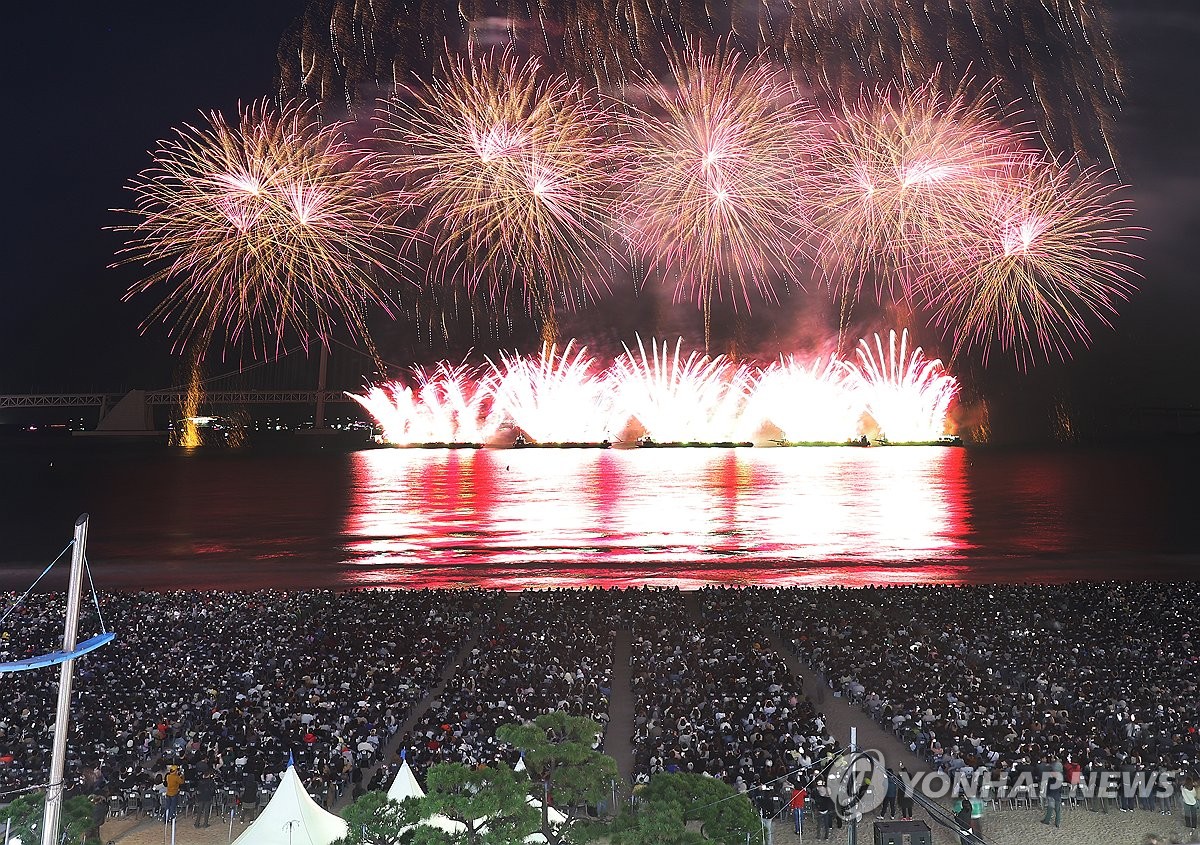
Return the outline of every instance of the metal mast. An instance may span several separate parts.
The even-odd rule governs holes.
[[[70,724],[70,709],[74,662],[74,658],[61,662],[59,689],[50,775],[46,793],[45,809],[41,845],[58,845],[59,826],[63,801],[66,748]],[[83,513],[76,521],[64,628],[63,651],[69,653],[76,649],[80,601],[89,516]]]

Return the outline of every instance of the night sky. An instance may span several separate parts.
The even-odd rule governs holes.
[[[176,381],[181,367],[160,324],[141,334],[138,325],[153,304],[153,296],[120,303],[134,271],[106,269],[121,238],[102,229],[123,219],[108,210],[128,204],[124,183],[149,162],[148,151],[177,124],[197,119],[199,110],[233,111],[238,103],[272,93],[279,36],[303,8],[302,0],[208,0],[202,3],[23,4],[8,30],[7,203],[4,277],[6,304],[0,311],[0,392],[52,392],[163,387]],[[1113,332],[1099,329],[1093,349],[1078,351],[1075,361],[1019,376],[1008,359],[996,358],[978,378],[994,405],[1037,413],[1057,397],[1098,408],[1200,405],[1200,357],[1193,351],[1200,283],[1200,4],[1192,0],[1112,0],[1116,46],[1125,66],[1127,102],[1119,121],[1122,169],[1140,213],[1135,223],[1148,228],[1142,290],[1125,306]]]

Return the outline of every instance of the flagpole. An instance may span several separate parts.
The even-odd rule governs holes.
[[[61,662],[60,678],[50,775],[46,795],[41,844],[46,845],[57,845],[63,799],[66,746],[69,730],[71,698],[74,662],[74,658]],[[63,643],[63,652],[70,653],[76,649],[80,599],[89,519],[88,514],[81,514],[75,522],[71,567],[66,608]]]

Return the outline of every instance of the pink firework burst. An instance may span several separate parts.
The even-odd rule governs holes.
[[[420,230],[432,244],[429,279],[461,283],[472,290],[481,285],[492,299],[502,302],[515,295],[532,312],[552,323],[556,306],[571,307],[596,297],[608,286],[601,274],[612,254],[608,210],[609,179],[605,167],[610,147],[600,142],[606,118],[596,97],[562,75],[544,76],[536,59],[522,60],[508,51],[445,58],[432,81],[398,93],[380,107],[379,128],[380,151],[374,161],[383,180],[403,187],[399,210],[416,210]]]
[[[806,252],[803,197],[807,194],[809,167],[818,136],[810,112],[785,75],[762,60],[744,60],[733,50],[708,55],[692,52],[671,62],[672,83],[644,80],[646,102],[631,108],[625,163],[621,171],[628,236],[632,253],[675,285],[676,297],[694,299],[709,317],[712,298],[726,283],[734,303],[750,305],[753,297],[774,301],[776,281],[797,278],[800,258]]]
[[[947,99],[932,82],[909,91],[892,88],[864,93],[857,103],[844,105],[843,114],[832,123],[832,142],[822,148],[816,222],[823,239],[820,260],[824,273],[845,304],[857,300],[865,279],[872,278],[879,293],[910,301],[915,298],[917,282],[933,283],[940,267],[932,259],[947,257],[942,247],[961,215],[982,206],[998,181],[1006,180],[1015,165],[1033,157],[1022,136],[1007,128],[1000,120],[989,87],[976,97],[962,91]]]
[[[945,252],[953,254],[957,272],[924,288],[936,323],[953,335],[955,352],[978,347],[985,361],[993,346],[1012,354],[1021,369],[1038,359],[1067,358],[1075,345],[1089,343],[1091,321],[1110,327],[1118,302],[1127,299],[1134,287],[1136,257],[1128,246],[1141,235],[1126,222],[1135,211],[1120,185],[1111,180],[1111,174],[1069,163],[1039,162],[996,184],[978,214],[962,216],[959,236],[947,241]]]
[[[236,127],[215,111],[204,128],[185,126],[156,150],[153,165],[133,180],[135,225],[116,227],[130,238],[121,262],[147,265],[150,274],[130,288],[126,297],[164,287],[167,293],[152,314],[167,321],[184,342],[193,337],[206,346],[215,330],[222,329],[233,342],[246,335],[252,346],[280,346],[287,331],[327,341],[340,323],[361,339],[369,339],[362,306],[368,302],[387,310],[385,284],[390,278],[390,238],[397,230],[386,224],[361,152],[346,140],[344,123],[323,124],[313,107],[292,102],[279,109],[262,101],[242,109]]]

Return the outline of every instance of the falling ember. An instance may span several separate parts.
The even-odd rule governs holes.
[[[200,448],[204,443],[196,422],[204,396],[203,385],[201,355],[195,354],[189,374],[188,384],[181,410],[181,429],[175,432],[176,445],[189,449]]]
[[[957,379],[945,373],[941,360],[926,358],[921,347],[909,348],[908,329],[903,329],[898,343],[895,329],[889,331],[886,353],[880,335],[875,333],[873,346],[867,339],[861,339],[857,351],[857,362],[848,364],[850,381],[861,400],[866,413],[876,422],[882,436],[895,443],[933,441],[945,433],[947,412],[958,391]]]
[[[710,46],[721,37],[733,36],[749,55],[771,55],[784,64],[798,85],[826,102],[852,97],[861,86],[911,85],[912,81],[940,77],[948,90],[966,76],[998,80],[1002,102],[1023,100],[1040,133],[1057,153],[1082,153],[1097,161],[1110,161],[1114,117],[1122,98],[1122,77],[1110,38],[1111,23],[1104,0],[1011,3],[994,0],[882,0],[719,3],[683,0],[668,3],[645,0],[579,0],[569,3],[448,3],[444,0],[328,0],[309,4],[279,46],[280,86],[284,96],[306,95],[358,111],[379,86],[427,75],[444,37],[469,45],[503,43],[540,58],[551,70],[606,90],[627,89],[642,67],[659,72],[680,44]],[[452,35],[444,26],[453,19]]]
[[[683,358],[681,337],[673,346],[653,339],[649,354],[639,336],[636,352],[628,348],[613,364],[609,377],[622,416],[633,418],[647,436],[658,442],[713,442],[732,441],[748,436],[743,416],[748,394],[748,368],[734,365],[722,356],[711,358],[693,350]]]

